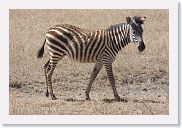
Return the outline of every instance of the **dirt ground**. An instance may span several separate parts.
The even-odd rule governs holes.
[[[9,62],[9,114],[14,115],[58,115],[91,115],[103,115],[107,114],[112,115],[164,115],[169,114],[169,92],[168,59],[168,36],[169,32],[168,23],[168,10],[154,10],[151,9],[147,10],[10,10],[9,23]],[[53,77],[53,86],[55,94],[58,99],[53,101],[45,96],[46,88],[43,67],[48,58],[48,51],[45,46],[45,53],[43,59],[37,59],[36,56],[37,51],[40,47],[42,45],[45,33],[49,28],[57,24],[67,23],[84,28],[93,29],[105,29],[114,24],[125,22],[125,18],[128,16],[135,16],[135,15],[147,17],[144,27],[144,34],[143,36],[146,47],[145,52],[139,53],[135,45],[131,43],[119,52],[115,62],[113,64],[113,68],[116,81],[116,86],[120,96],[128,100],[128,103],[119,102],[115,101],[112,90],[109,84],[106,73],[104,68],[102,69],[93,85],[90,95],[92,101],[85,101],[85,92],[94,64],[90,63],[82,63],[73,62],[66,56],[56,67]]]

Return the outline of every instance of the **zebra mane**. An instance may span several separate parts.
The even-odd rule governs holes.
[[[105,30],[111,30],[116,27],[121,26],[124,24],[127,24],[125,23],[121,23],[113,25],[112,25],[108,28]]]

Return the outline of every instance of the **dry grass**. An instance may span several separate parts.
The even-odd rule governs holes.
[[[10,106],[9,110],[10,114],[42,114],[72,114],[117,114],[121,115],[136,114],[168,114],[168,94],[169,90],[168,75],[168,36],[169,32],[168,23],[168,10],[10,10],[10,57],[10,78],[10,93],[9,100]],[[70,59],[66,57],[58,64],[53,76],[53,88],[58,100],[54,101],[51,100],[45,96],[45,80],[43,72],[43,66],[48,58],[47,49],[43,59],[39,60],[36,57],[36,53],[39,47],[42,45],[46,30],[52,26],[59,24],[66,23],[78,26],[84,28],[92,29],[107,28],[112,24],[124,22],[127,16],[133,16],[135,15],[146,16],[147,18],[144,27],[144,39],[146,46],[144,53],[139,53],[135,45],[134,44],[130,44],[120,52],[113,64],[116,81],[116,85],[120,96],[129,100],[129,103],[117,102],[113,100],[113,94],[106,75],[104,68],[102,69],[93,85],[91,93],[91,101],[85,101],[85,91],[94,64],[87,64],[73,63]]]

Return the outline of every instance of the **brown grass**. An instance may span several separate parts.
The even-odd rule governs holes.
[[[10,105],[9,110],[10,114],[16,115],[23,114],[38,114],[42,115],[47,114],[49,115],[54,114],[112,114],[126,115],[131,114],[169,114],[168,105],[169,88],[168,75],[168,36],[169,32],[168,23],[168,10],[10,10],[10,43],[9,47],[10,53],[10,77],[9,75],[10,82],[9,86],[10,90],[9,101]],[[74,63],[66,56],[57,66],[53,76],[53,88],[58,100],[53,101],[45,96],[45,80],[43,70],[43,64],[48,60],[47,48],[43,59],[39,60],[36,57],[37,50],[42,45],[46,30],[55,25],[58,24],[66,23],[89,29],[105,29],[114,24],[124,22],[127,16],[134,16],[137,15],[147,17],[144,27],[144,39],[146,46],[144,53],[139,53],[135,45],[134,44],[130,44],[119,53],[113,65],[116,82],[116,86],[120,96],[128,99],[129,103],[117,102],[113,100],[113,94],[106,75],[104,68],[102,69],[93,85],[91,93],[91,101],[85,101],[85,91],[94,64],[86,64]]]

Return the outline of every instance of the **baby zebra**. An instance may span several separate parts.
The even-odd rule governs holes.
[[[112,88],[115,99],[119,101],[127,102],[127,100],[120,98],[116,89],[115,85],[115,81],[113,73],[112,64],[118,52],[128,44],[132,42],[136,44],[139,51],[141,52],[145,49],[145,45],[142,38],[143,30],[142,25],[147,17],[134,16],[133,18],[127,17],[126,18],[127,23],[122,23],[110,26],[107,30],[92,30],[84,29],[74,26],[66,24],[58,25],[49,29],[46,34],[44,42],[42,46],[39,50],[37,56],[39,58],[43,57],[44,49],[44,45],[46,44],[48,48],[50,55],[49,60],[45,63],[44,67],[44,71],[46,80],[46,96],[49,97],[49,90],[52,100],[57,100],[53,92],[52,85],[52,80],[51,82],[52,75],[57,63],[66,55],[70,57],[74,61],[85,63],[96,63],[92,72],[89,83],[86,90],[86,100],[90,100],[89,94],[91,89],[92,84],[94,81],[97,75],[103,66],[105,67],[108,76],[109,82]]]

